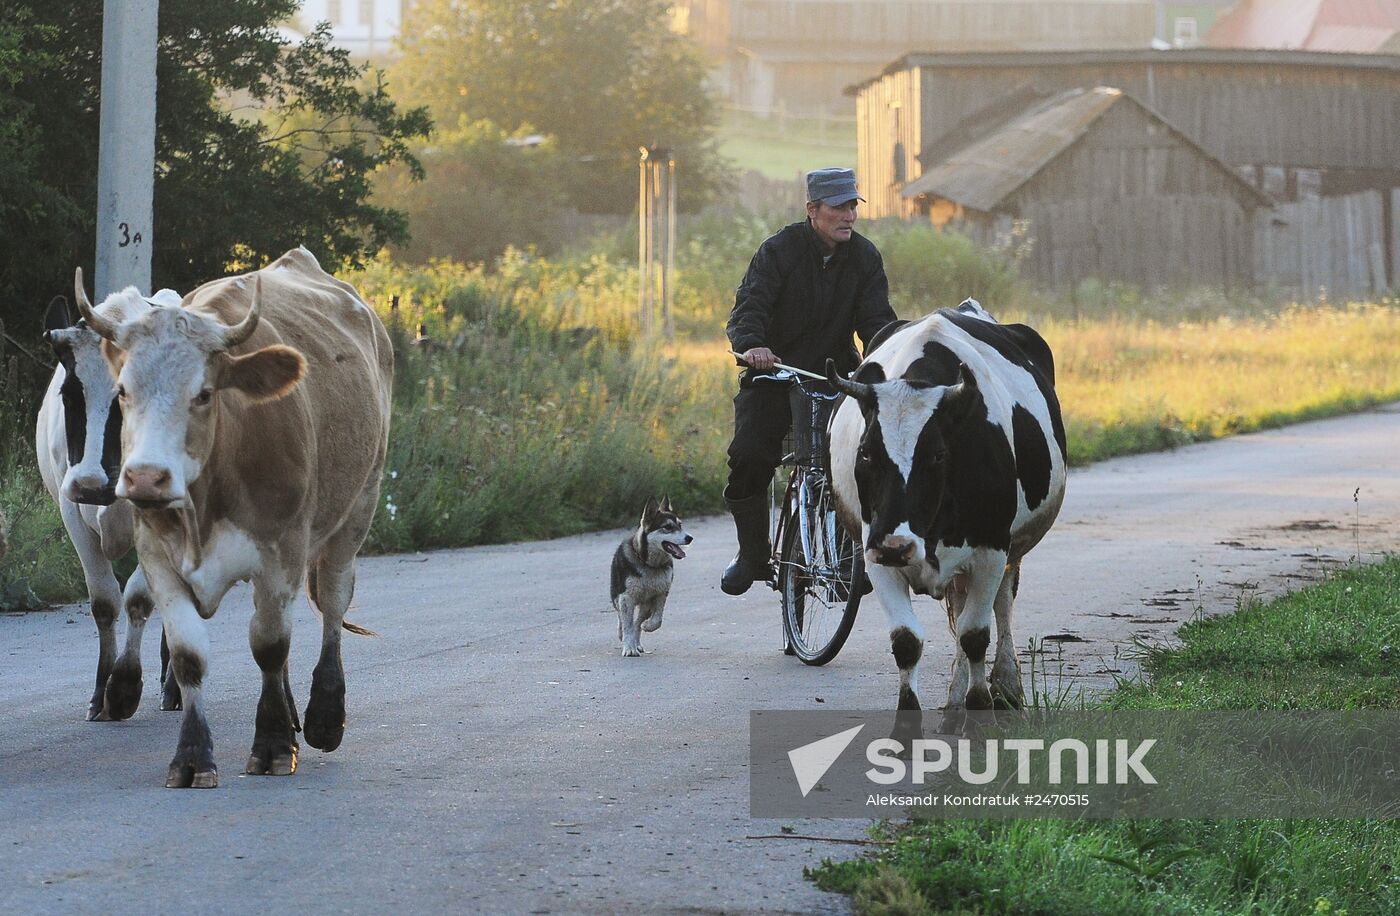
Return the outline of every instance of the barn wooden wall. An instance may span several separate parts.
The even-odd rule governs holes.
[[[1392,204],[1400,207],[1400,188],[1383,191],[1368,191],[1339,197],[1306,199],[1280,206],[1273,212],[1260,212],[1255,225],[1256,273],[1260,284],[1298,293],[1309,299],[1326,292],[1330,298],[1370,295],[1400,284],[1396,278],[1387,279],[1386,235],[1384,225],[1385,196],[1390,195]],[[1390,239],[1389,265],[1400,265],[1400,239]]]
[[[923,141],[930,145],[958,123],[1028,84],[1049,92],[1075,87],[1114,86],[1135,96],[1212,153],[1232,165],[1267,164],[1309,168],[1395,169],[1400,160],[1400,69],[1254,62],[1215,62],[1183,51],[1113,60],[1087,55],[1064,55],[1064,62],[1031,66],[921,66]],[[868,91],[897,73],[871,84]]]
[[[1064,289],[1090,277],[1128,282],[1146,286],[1209,285],[1235,288],[1249,286],[1253,281],[1252,224],[1243,210],[1232,199],[1208,196],[1173,196],[1033,202],[1022,210],[1031,242],[1030,252],[1020,267],[1023,275],[1043,284]],[[1009,218],[1003,218],[999,230],[1009,229]]]
[[[913,212],[912,205],[902,199],[899,192],[907,181],[919,174],[917,156],[921,141],[919,82],[913,70],[891,75],[858,98],[858,183],[867,203],[861,215],[876,218],[895,216],[906,217]]]
[[[1038,201],[1021,210],[1032,248],[1021,266],[1022,275],[1051,287],[1068,288],[1086,278],[1116,279],[1148,286],[1205,285],[1274,289],[1309,300],[1325,294],[1333,300],[1375,296],[1400,284],[1393,272],[1400,263],[1400,238],[1387,239],[1383,222],[1384,195],[1390,195],[1392,207],[1400,208],[1400,188],[1329,198],[1314,198],[1254,211],[1252,220],[1220,197],[1157,197],[1119,200]],[[1012,231],[1011,215],[958,227],[987,245]]]

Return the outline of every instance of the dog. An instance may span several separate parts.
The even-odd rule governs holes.
[[[693,542],[693,537],[684,531],[682,521],[673,510],[667,496],[659,505],[654,498],[649,498],[643,510],[637,530],[616,549],[611,564],[611,602],[618,615],[618,637],[622,644],[622,657],[639,657],[643,652],[640,641],[640,631],[653,632],[661,626],[664,609],[674,577],[674,561],[685,558],[685,547]]]

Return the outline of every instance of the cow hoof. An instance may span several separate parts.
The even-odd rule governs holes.
[[[173,763],[169,769],[166,784],[166,788],[214,788],[218,786],[218,777],[217,768],[213,767],[207,770],[196,772],[193,766]]]
[[[182,697],[180,689],[172,673],[167,673],[162,681],[161,710],[166,711],[178,711],[182,709]]]
[[[902,749],[895,755],[901,759],[908,760],[912,758],[913,741],[924,738],[922,712],[917,710],[903,710],[896,713],[894,725],[889,737],[893,740],[900,743]]]
[[[966,709],[971,711],[982,710],[989,710],[993,708],[993,701],[991,693],[987,686],[983,684],[978,684],[969,688],[966,698],[965,705]]]
[[[969,733],[967,712],[964,708],[949,706],[944,711],[938,729],[938,734],[953,735],[965,735]]]
[[[120,721],[131,718],[138,708],[142,693],[141,669],[124,668],[119,666],[109,679],[105,693],[105,712],[111,719]]]
[[[343,739],[345,729],[343,713],[338,723],[334,717],[318,711],[314,704],[309,704],[303,718],[303,735],[309,745],[325,752],[330,752],[338,748]]]
[[[1025,707],[1023,695],[1015,695],[1006,693],[995,689],[992,693],[993,708],[997,710],[1019,710]]]
[[[291,751],[273,755],[269,758],[254,752],[249,758],[245,767],[245,775],[262,775],[283,776],[295,773],[298,761],[298,753],[294,747]]]
[[[92,704],[89,709],[86,718],[88,722],[99,721],[111,721],[111,718],[102,705]]]

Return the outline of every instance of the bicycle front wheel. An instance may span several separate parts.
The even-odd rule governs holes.
[[[839,524],[827,500],[818,500],[816,506],[797,509],[786,525],[782,543],[779,579],[785,635],[793,653],[808,665],[825,665],[839,653],[851,631],[860,603],[864,573],[862,551]]]

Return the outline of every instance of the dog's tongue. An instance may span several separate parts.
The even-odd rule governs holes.
[[[664,550],[675,559],[684,559],[686,555],[681,547],[671,542],[663,542],[662,545]]]

